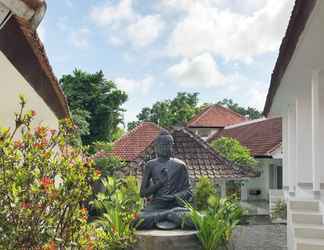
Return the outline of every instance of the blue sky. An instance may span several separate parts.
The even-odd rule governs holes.
[[[174,97],[178,91],[199,92],[201,102],[215,102],[224,98],[231,98],[244,106],[252,106],[262,110],[279,46],[287,25],[294,0],[153,0],[48,0],[48,11],[38,31],[45,45],[51,63],[57,76],[70,73],[76,68],[92,72],[103,70],[107,79],[115,81],[118,86],[128,92],[129,99],[124,108],[128,111],[124,114],[126,122],[133,120],[141,109],[159,100]]]

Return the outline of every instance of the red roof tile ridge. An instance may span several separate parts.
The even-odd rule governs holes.
[[[161,129],[161,127],[160,127],[156,124],[152,122],[149,122],[146,121],[142,122],[122,136],[122,137],[112,143],[115,144],[133,135],[134,134],[145,125],[151,125],[159,129]]]
[[[247,126],[255,123],[262,122],[266,120],[271,120],[263,117],[262,118],[251,120],[249,120],[245,122],[240,123],[227,126],[223,129],[227,130],[225,129],[230,129],[234,128]],[[275,118],[270,118],[273,119]]]
[[[210,105],[208,106],[195,115],[187,124],[187,126],[191,127],[190,126],[191,124],[196,122],[200,120],[204,115],[204,114],[208,112],[209,110],[213,105]]]
[[[223,106],[219,104],[215,104],[213,105],[221,108],[233,114],[246,120],[250,120],[248,118],[244,116],[239,113],[238,113],[227,107]]]
[[[269,150],[268,149],[267,154],[271,155],[272,153],[282,146],[282,142],[279,143]]]

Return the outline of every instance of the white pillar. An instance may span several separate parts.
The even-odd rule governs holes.
[[[241,183],[241,201],[247,201],[248,199],[247,184],[245,181]]]
[[[282,117],[282,141],[283,159],[283,188],[287,190],[288,189],[289,191],[289,184],[288,165],[288,117],[287,115]]]
[[[294,193],[296,189],[297,181],[297,165],[296,167],[297,160],[296,153],[297,149],[296,142],[296,103],[294,103],[289,105],[288,110],[288,166],[289,186],[289,192]]]
[[[311,84],[312,90],[312,145],[312,173],[313,191],[317,193],[320,189],[320,165],[321,161],[320,148],[320,139],[321,141],[320,134],[320,110],[319,95],[320,91],[319,86],[319,73],[318,71],[314,71],[312,75],[312,86]]]
[[[221,190],[221,196],[222,198],[226,197],[226,182],[224,179],[223,182],[222,180],[220,184]]]

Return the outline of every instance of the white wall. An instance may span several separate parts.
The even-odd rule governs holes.
[[[313,183],[313,170],[312,165],[313,161],[312,152],[315,152],[312,148],[313,143],[312,134],[312,80],[314,72],[324,72],[324,32],[323,28],[324,18],[324,1],[317,1],[315,8],[300,38],[293,56],[281,81],[281,83],[274,98],[270,112],[270,116],[280,116],[286,119],[288,116],[288,109],[296,106],[296,131],[291,131],[283,130],[283,137],[295,134],[296,140],[294,145],[288,142],[286,149],[290,152],[295,151],[291,148],[296,146],[295,159],[288,158],[284,160],[285,168],[289,165],[288,175],[290,186],[294,183],[298,186],[301,183]],[[319,104],[320,108],[319,123],[324,125],[324,75],[319,74],[319,87],[318,91],[320,100]],[[321,182],[324,182],[324,168],[320,167],[319,173]],[[319,155],[324,156],[324,143],[319,148]],[[324,142],[324,138],[319,132],[320,142]],[[296,181],[291,181],[291,179],[296,173]],[[324,126],[320,126],[321,129],[324,133]],[[290,190],[295,190],[295,188],[290,187]]]
[[[27,103],[26,110],[35,110],[37,114],[35,121],[33,124],[35,126],[39,125],[40,123],[54,129],[58,127],[58,122],[56,117],[49,107],[46,104],[43,100],[26,81],[15,68],[8,60],[4,54],[0,50],[0,127],[14,127],[14,112],[17,112],[19,108],[19,94],[23,94],[27,99]]]

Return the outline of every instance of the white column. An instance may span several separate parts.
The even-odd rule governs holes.
[[[226,182],[224,179],[223,182],[222,180],[220,184],[221,190],[221,196],[222,198],[226,197]]]
[[[245,181],[241,183],[241,201],[247,201],[248,199],[247,185]]]
[[[289,186],[289,192],[295,192],[297,183],[297,165],[296,167],[297,160],[296,153],[297,149],[296,144],[296,103],[294,103],[289,105],[288,110],[288,166]]]
[[[320,149],[320,139],[321,141],[320,134],[320,110],[319,95],[320,91],[319,86],[319,73],[318,71],[314,71],[312,75],[312,82],[311,86],[312,90],[312,141],[312,173],[313,191],[317,192],[318,191],[320,190],[320,164],[321,160]]]
[[[283,159],[283,185],[284,189],[289,189],[289,181],[288,176],[289,178],[288,171],[288,116],[286,115],[282,117],[282,141]]]

